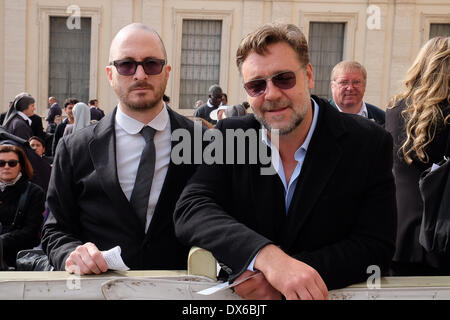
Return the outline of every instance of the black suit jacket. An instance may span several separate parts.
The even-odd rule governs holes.
[[[190,164],[175,165],[171,160],[167,173],[154,213],[152,220],[147,233],[123,192],[119,183],[117,173],[115,145],[115,120],[116,109],[97,123],[71,135],[64,136],[60,141],[54,161],[47,200],[51,212],[43,228],[42,244],[51,262],[57,270],[64,270],[65,262],[68,256],[77,246],[91,241],[101,250],[107,250],[117,245],[121,246],[123,259],[126,265],[132,269],[186,269],[189,247],[181,245],[175,237],[172,217],[175,204],[183,188],[195,169],[194,165]],[[193,122],[168,108],[172,131],[182,127],[193,133]]]
[[[375,122],[384,127],[385,123],[386,114],[385,111],[373,105],[366,103],[366,105],[368,112],[368,117],[369,119],[373,119]]]
[[[96,120],[98,121],[102,119],[105,115],[103,111],[103,110],[100,109],[95,107],[90,107],[90,110],[91,120]]]
[[[330,290],[366,280],[369,276],[366,272],[368,266],[376,265],[386,272],[394,251],[396,224],[396,211],[394,179],[392,173],[392,138],[384,129],[363,117],[341,113],[324,100],[314,97],[320,106],[317,125],[309,146],[289,210],[286,216],[284,188],[278,175],[261,175],[261,162],[251,164],[201,165],[184,190],[178,202],[174,216],[176,234],[184,243],[201,247],[211,251],[216,258],[231,268],[233,280],[245,271],[255,254],[267,244],[274,243],[288,254],[316,269]],[[259,130],[260,126],[252,114],[242,117],[221,120],[216,127],[223,132],[227,129]],[[244,148],[249,149],[247,142]]]
[[[61,117],[62,113],[62,110],[58,103],[55,103],[50,106],[46,120],[49,123],[53,123],[54,121],[55,116],[60,115]]]

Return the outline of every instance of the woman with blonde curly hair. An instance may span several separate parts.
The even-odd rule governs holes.
[[[386,129],[392,134],[394,141],[394,173],[396,181],[397,195],[398,219],[396,250],[392,265],[392,275],[402,276],[418,275],[450,275],[450,259],[426,252],[419,242],[419,233],[422,217],[423,204],[420,195],[418,182],[421,174],[433,164],[441,161],[450,146],[450,37],[437,37],[429,40],[421,49],[413,64],[408,71],[404,82],[405,90],[393,98],[388,107],[386,114]]]

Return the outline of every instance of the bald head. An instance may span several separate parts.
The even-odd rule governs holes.
[[[120,46],[133,34],[138,33],[148,33],[157,39],[162,51],[164,59],[167,61],[167,56],[166,52],[165,47],[161,38],[157,32],[153,29],[141,23],[132,23],[120,29],[113,39],[111,43],[109,57],[109,61],[111,62],[117,59],[117,51]]]

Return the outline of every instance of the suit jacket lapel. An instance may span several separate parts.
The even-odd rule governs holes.
[[[338,139],[340,135],[344,133],[344,128],[340,125],[339,118],[333,115],[339,112],[322,103],[319,102],[319,117],[317,125],[307,152],[305,159],[288,213],[287,222],[284,227],[282,244],[284,248],[289,248],[295,240],[306,221],[332,175],[342,155],[342,151]]]
[[[117,107],[113,112],[107,115],[99,122],[94,130],[94,137],[89,143],[88,147],[94,167],[99,177],[100,181],[106,195],[108,195],[111,201],[117,209],[117,212],[134,212],[123,192],[118,179],[116,157],[115,130],[115,116]],[[136,214],[130,216],[135,217],[137,222],[140,223]]]

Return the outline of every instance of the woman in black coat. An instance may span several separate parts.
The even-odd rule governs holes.
[[[33,175],[33,169],[23,150],[19,147],[11,145],[0,145],[0,221],[1,225],[0,238],[1,244],[3,248],[3,259],[6,263],[8,267],[15,267],[16,263],[16,255],[21,250],[30,249],[38,245],[40,241],[40,233],[45,205],[45,200],[44,191],[38,186],[28,181]],[[23,211],[16,215],[20,197],[26,190],[29,184],[28,195],[24,204]]]
[[[396,248],[391,269],[391,274],[397,276],[450,275],[450,259],[427,252],[419,243],[419,233],[421,224],[423,204],[419,190],[419,179],[423,171],[442,160],[445,154],[450,132],[450,86],[449,82],[450,70],[450,37],[437,37],[428,41],[421,49],[415,61],[407,73],[407,79],[405,83],[406,91],[395,96],[386,113],[386,129],[392,134],[394,142],[394,173],[396,184],[398,215]]]

